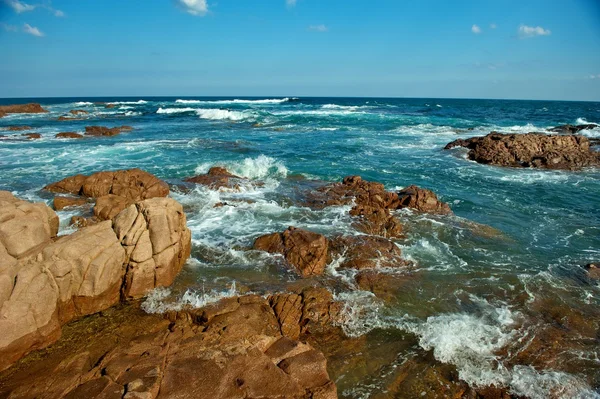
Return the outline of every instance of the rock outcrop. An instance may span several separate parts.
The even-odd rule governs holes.
[[[239,183],[244,179],[238,176],[232,174],[223,167],[211,167],[207,173],[189,178],[185,179],[186,182],[198,184],[207,186],[212,189],[228,188],[229,189],[239,189]]]
[[[58,216],[44,204],[34,204],[19,200],[7,192],[0,192],[0,332],[0,371],[28,352],[46,346],[58,339],[63,324],[75,318],[97,312],[116,304],[123,298],[138,298],[156,287],[170,285],[190,254],[191,237],[181,205],[169,198],[154,198],[136,202],[115,217],[114,221],[104,221],[55,240],[58,229]]]
[[[83,138],[84,136],[78,133],[74,132],[62,132],[55,135],[56,138],[75,138],[80,139],[78,138]]]
[[[57,193],[66,193],[88,197],[97,198],[111,194],[120,196],[131,200],[136,201],[157,197],[163,197],[167,196],[169,192],[169,188],[167,184],[153,175],[140,169],[123,170],[106,172],[98,172],[89,176],[81,175],[72,176],[46,186],[46,190]]]
[[[48,111],[43,108],[40,104],[36,103],[29,103],[27,104],[22,104],[12,105],[0,106],[0,118],[1,118],[8,114],[23,113],[47,113]]]
[[[446,145],[444,149],[450,149],[456,147],[465,147],[469,149],[468,155],[469,159],[485,164],[509,167],[526,167],[556,169],[579,169],[583,167],[600,165],[600,153],[591,150],[589,138],[579,135],[549,135],[541,133],[513,134],[505,134],[493,132],[483,137],[474,137],[466,140],[458,139]]]
[[[585,266],[585,268],[589,277],[596,280],[600,280],[600,263],[596,262],[598,263],[590,263]]]
[[[327,371],[327,361],[322,353],[309,344],[303,343],[282,334],[278,318],[266,299],[257,295],[226,299],[205,308],[170,314],[170,321],[151,315],[142,315],[133,311],[121,310],[122,317],[115,310],[111,316],[124,321],[114,324],[97,316],[92,316],[104,327],[92,333],[88,332],[84,319],[69,333],[73,343],[67,350],[50,353],[30,368],[22,367],[0,385],[0,395],[18,399],[37,397],[52,398],[172,398],[205,398],[337,399],[337,390]],[[28,380],[26,386],[18,382],[20,378]],[[83,339],[78,340],[78,334],[84,334]],[[133,323],[135,328],[127,327]]]
[[[129,126],[123,126],[110,128],[101,126],[86,126],[85,129],[85,136],[93,136],[97,137],[104,136],[114,136],[119,134],[125,132],[133,130],[133,128]]]
[[[364,235],[357,235],[355,236],[338,236],[331,239],[329,243],[329,257],[330,261],[339,258],[343,259],[339,264],[338,268],[345,269],[354,269],[358,270],[378,268],[393,268],[410,266],[412,263],[402,258],[401,250],[396,244],[389,240],[381,237]]]
[[[253,248],[271,253],[278,253],[283,255],[286,260],[301,276],[306,277],[314,275],[319,275],[323,273],[327,262],[328,240],[322,235],[293,227],[290,227],[282,233],[275,233],[259,237],[254,242]]]
[[[398,193],[399,200],[402,208],[406,208],[413,209],[419,212],[434,214],[448,214],[452,213],[450,207],[446,203],[439,201],[435,193],[430,190],[420,188],[414,185],[408,186],[410,187],[405,188]]]
[[[595,124],[588,124],[574,125],[566,124],[549,129],[549,131],[559,133],[564,133],[573,134],[577,133],[582,130],[591,130],[599,127],[599,125]]]

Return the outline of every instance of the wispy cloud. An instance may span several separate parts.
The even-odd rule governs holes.
[[[52,10],[54,15],[54,16],[59,17],[65,17],[65,13],[63,11],[59,10]]]
[[[35,5],[31,5],[20,1],[18,0],[3,0],[3,2],[11,8],[17,13],[21,13],[29,11],[33,11],[36,7]]]
[[[600,81],[600,74],[596,74],[598,75],[591,75],[590,74],[589,79],[599,79]]]
[[[26,23],[23,26],[23,31],[28,34],[38,37],[43,37],[44,35],[44,33],[40,31],[37,27],[33,27],[30,25]]]
[[[480,27],[478,25],[474,24],[473,26],[472,24],[471,31],[475,34],[480,34],[482,31]]]
[[[328,31],[328,27],[326,25],[322,24],[318,25],[310,25],[308,28],[308,30],[318,32],[324,32]]]
[[[204,16],[208,11],[208,6],[206,0],[176,0],[176,3],[186,12],[192,15],[199,16]]]
[[[495,29],[497,28],[497,24],[496,23],[492,23],[489,25],[490,29]]]
[[[16,32],[18,29],[18,27],[14,25],[10,25],[5,23],[0,23],[0,28],[1,28],[6,31]]]
[[[289,7],[295,7],[297,3],[297,0],[286,0],[286,6]]]
[[[533,27],[521,24],[518,30],[518,33],[520,38],[528,38],[538,36],[546,36],[551,35],[551,31],[549,29],[545,29],[541,26]]]

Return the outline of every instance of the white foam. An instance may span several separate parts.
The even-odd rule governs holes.
[[[107,104],[116,105],[138,105],[147,104],[148,102],[144,100],[139,100],[137,101],[129,101],[115,102],[111,102]]]
[[[171,114],[180,113],[193,112],[197,110],[194,108],[160,108],[155,112],[158,114]]]
[[[216,164],[223,166],[230,172],[238,176],[250,179],[279,178],[284,178],[287,176],[288,170],[282,162],[262,154],[255,158],[246,158],[241,161],[233,161],[217,162]],[[204,163],[197,166],[195,170],[195,174],[202,174],[207,172],[215,163]]]
[[[282,99],[272,99],[250,100],[244,99],[222,100],[209,101],[207,100],[192,100],[178,99],[174,102],[185,104],[278,104],[287,102],[293,99],[288,98],[284,98]]]
[[[180,299],[168,301],[171,294],[171,289],[159,287],[155,289],[148,294],[141,307],[146,313],[154,314],[159,313],[164,313],[168,311],[178,311],[187,307],[196,308],[200,308],[225,298],[237,296],[238,294],[236,287],[235,280],[229,290],[219,292],[212,290],[208,292],[191,290],[187,289]]]
[[[597,123],[588,121],[584,118],[577,118],[575,123],[578,125],[582,125],[593,124],[597,125],[596,128],[600,127]]]
[[[75,103],[74,104],[74,105],[79,106],[90,106],[94,104],[91,102],[77,102]]]
[[[246,119],[251,117],[252,115],[246,112],[238,111],[234,111],[223,109],[196,109],[195,111],[198,116],[203,119],[216,120],[227,120],[238,121]]]

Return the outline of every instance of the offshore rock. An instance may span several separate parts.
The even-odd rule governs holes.
[[[48,111],[42,108],[41,104],[35,103],[29,103],[27,104],[22,104],[12,105],[0,106],[0,118],[1,118],[8,114],[21,113],[47,113]]]
[[[450,149],[456,147],[465,147],[469,149],[468,155],[469,159],[485,164],[509,167],[526,167],[556,169],[579,169],[584,167],[600,165],[600,153],[591,150],[589,138],[579,135],[549,135],[541,133],[513,134],[505,134],[492,132],[486,136],[456,140],[446,145],[444,149]]]
[[[68,207],[75,207],[84,205],[89,202],[84,198],[74,197],[56,196],[53,201],[53,205],[54,209],[58,211]]]
[[[582,130],[591,130],[596,128],[600,126],[596,124],[589,124],[573,125],[567,124],[548,129],[552,132],[563,133],[573,134],[577,133]]]
[[[394,268],[410,266],[412,263],[403,259],[401,249],[393,242],[387,239],[381,237],[362,235],[355,236],[338,236],[330,239],[329,250],[330,261],[339,258],[343,259],[337,268],[346,269],[355,269],[357,270],[379,268]]]
[[[85,129],[85,136],[114,136],[124,132],[133,130],[133,128],[129,126],[125,126],[109,128],[101,126],[86,126]]]
[[[84,136],[78,133],[74,132],[62,132],[55,135],[56,138],[83,138]]]
[[[239,183],[243,180],[247,180],[232,174],[223,167],[211,167],[206,174],[195,176],[184,180],[187,182],[204,185],[212,189],[218,189],[222,188],[233,189],[239,189]]]

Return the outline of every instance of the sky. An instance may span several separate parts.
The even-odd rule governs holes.
[[[179,96],[330,96],[490,98],[600,101],[600,0],[375,0],[370,2],[349,0],[0,0],[0,97]]]

